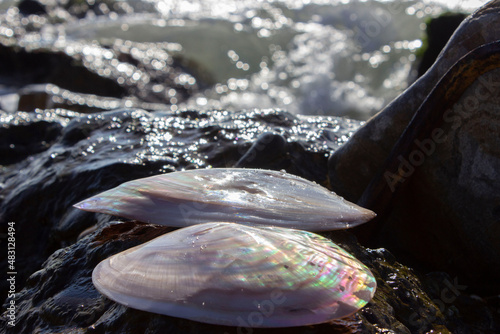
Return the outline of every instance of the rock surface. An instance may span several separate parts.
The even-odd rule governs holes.
[[[83,13],[87,15],[109,15],[135,10],[127,4],[113,1],[101,1],[92,5],[84,1],[69,1],[62,4],[49,0],[42,4],[36,1],[24,1],[0,14],[0,84],[19,96],[19,103],[9,108],[13,110],[32,111],[39,107],[43,109],[62,107],[86,113],[125,107],[135,107],[149,110],[168,109],[164,106],[175,105],[184,101],[188,97],[212,84],[212,80],[205,70],[195,63],[187,61],[180,54],[180,45],[173,43],[144,43],[122,40],[93,42],[83,39],[75,40],[57,33],[55,26],[61,22],[76,24]],[[43,40],[51,40],[55,42],[48,43]]]
[[[0,212],[2,231],[6,230],[8,221],[15,221],[17,250],[16,257],[16,327],[8,327],[8,333],[36,332],[41,333],[135,333],[139,332],[206,333],[407,333],[441,332],[466,333],[498,329],[495,301],[470,297],[461,282],[443,273],[422,276],[400,263],[385,249],[366,249],[360,246],[351,232],[339,231],[324,234],[343,246],[369,267],[377,278],[378,290],[372,302],[355,315],[321,325],[273,330],[215,326],[134,310],[110,301],[98,293],[91,283],[91,272],[95,265],[106,257],[167,232],[169,228],[135,222],[111,223],[111,217],[82,212],[71,206],[79,200],[131,179],[186,168],[219,167],[259,163],[260,168],[279,168],[326,185],[328,152],[336,150],[359,126],[359,122],[325,117],[297,118],[283,111],[254,111],[249,113],[203,112],[150,113],[140,110],[124,110],[86,115],[62,110],[0,115],[5,136],[34,128],[54,128],[50,142],[33,135],[31,142],[24,144],[24,155],[14,156],[11,162],[2,165]],[[270,159],[269,150],[274,147],[281,152]],[[482,314],[479,318],[465,318],[472,311]],[[2,321],[9,321],[9,311],[2,314]],[[9,287],[2,281],[2,295]],[[1,271],[7,272],[3,261]]]
[[[249,314],[248,318],[242,320],[242,327],[230,327],[210,325],[131,309],[111,301],[98,293],[91,283],[92,270],[99,262],[112,255],[170,231],[170,228],[134,222],[111,222],[71,246],[56,251],[44,264],[43,268],[32,275],[28,280],[24,289],[16,295],[18,306],[18,324],[12,332],[25,333],[36,331],[40,333],[60,332],[87,333],[140,333],[144,332],[203,333],[378,333],[382,331],[396,333],[425,333],[430,331],[450,333],[457,328],[457,315],[445,316],[448,305],[442,309],[422,290],[420,281],[413,272],[395,261],[391,254],[384,250],[367,250],[358,245],[351,235],[340,233],[335,238],[349,245],[349,250],[357,256],[374,271],[378,282],[378,291],[373,301],[355,315],[329,323],[311,326],[280,329],[253,329],[244,327],[259,317]],[[434,281],[439,285],[445,286],[452,281],[446,276]],[[437,286],[438,294],[445,288]]]
[[[499,13],[500,1],[491,1],[462,23],[433,67],[418,81],[356,133],[347,144],[333,154],[329,162],[331,185],[335,191],[353,201],[357,201],[371,182],[386,188],[385,192],[392,200],[381,208],[370,207],[379,213],[379,222],[358,233],[365,244],[380,247],[387,247],[398,256],[404,256],[414,266],[420,266],[426,270],[442,270],[456,276],[473,290],[483,295],[492,296],[500,293],[500,169],[500,156],[498,134],[500,127],[498,112],[500,89],[500,71],[496,68],[483,74],[479,59],[470,61],[469,67],[462,67],[462,74],[448,84],[437,84],[441,96],[435,96],[434,103],[428,104],[412,118],[425,97],[430,100],[429,93],[437,81],[449,68],[452,75],[459,68],[452,65],[467,52],[483,44],[497,40],[500,36]],[[391,151],[399,137],[412,145],[408,152]],[[386,158],[399,165],[398,173],[394,174],[387,167]],[[359,204],[367,204],[366,198],[372,196],[372,206],[379,200],[367,191]],[[470,86],[462,93],[453,95],[459,86],[471,82]],[[491,56],[494,62],[491,68],[500,67],[496,50]],[[427,126],[427,133],[417,133],[416,123]],[[485,47],[498,49],[498,44]],[[427,112],[426,116],[421,112],[424,108]],[[402,133],[408,125],[404,138]]]
[[[102,259],[167,232],[168,228],[134,222],[115,223],[110,216],[81,212],[71,206],[78,201],[129,180],[182,169],[216,167],[243,167],[281,169],[332,188],[349,199],[356,201],[376,174],[415,112],[437,81],[466,52],[499,36],[498,12],[500,1],[493,1],[464,21],[434,66],[422,78],[359,131],[360,122],[330,117],[297,117],[280,110],[257,110],[235,113],[223,111],[164,111],[210,82],[195,65],[183,70],[184,62],[173,57],[172,45],[136,43],[121,41],[105,46],[67,43],[65,47],[45,48],[41,45],[20,42],[20,36],[39,36],[44,21],[75,20],[84,15],[107,15],[113,11],[126,11],[121,1],[68,1],[62,6],[51,0],[19,2],[19,11],[12,10],[0,19],[0,58],[13,62],[13,72],[0,61],[2,79],[16,83],[20,93],[19,107],[35,112],[0,112],[0,236],[6,236],[10,222],[14,223],[16,234],[16,297],[5,299],[3,309],[16,302],[16,327],[7,327],[7,333],[135,333],[139,332],[208,333],[492,333],[500,332],[500,305],[498,277],[500,204],[498,118],[500,71],[485,73],[459,98],[446,116],[451,120],[438,126],[447,141],[423,145],[424,161],[412,171],[390,206],[380,213],[378,221],[356,230],[331,232],[325,235],[343,246],[369,267],[377,277],[378,289],[373,301],[353,316],[321,325],[273,330],[214,326],[135,310],[117,304],[100,295],[91,283],[91,270]],[[84,80],[65,80],[40,66],[31,67],[20,60],[54,65],[57,73],[69,73]],[[11,286],[3,279],[0,283],[2,300]],[[11,314],[7,310],[0,317],[2,331]],[[0,271],[8,273],[6,261],[1,261]],[[155,61],[165,63],[160,72],[154,67]],[[375,249],[361,247],[353,233],[357,235],[362,244]],[[91,113],[118,107],[115,111]],[[64,107],[72,110],[47,108]]]
[[[158,109],[154,104],[164,104],[168,105],[180,103],[199,89],[199,81],[191,75],[181,70],[181,64],[171,55],[176,47],[165,43],[137,43],[126,41],[118,41],[106,46],[87,44],[80,42],[67,42],[59,47],[55,45],[47,48],[35,45],[24,46],[0,38],[0,80],[9,82],[11,87],[19,86],[22,102],[19,106],[20,110],[29,111],[39,108],[85,106],[79,110],[90,112],[96,109],[102,110],[124,106],[137,106],[147,108],[151,110]],[[26,96],[31,90],[22,88],[35,84],[50,84],[51,89],[46,89],[45,105],[38,100]],[[128,97],[128,104],[122,105],[126,100],[120,101],[115,99]],[[99,97],[107,97],[103,102]]]
[[[293,173],[324,184],[326,177],[327,152],[336,148],[359,126],[359,122],[332,118],[310,118],[303,121],[288,113],[270,110],[234,114],[222,111],[205,112],[151,113],[141,110],[121,110],[87,115],[61,110],[9,114],[0,112],[0,134],[7,142],[2,148],[2,172],[0,176],[0,225],[5,232],[8,222],[16,222],[17,241],[19,245],[16,256],[18,268],[18,281],[20,285],[55,250],[72,242],[84,229],[96,223],[92,217],[72,207],[75,203],[101,191],[129,180],[179,169],[233,166],[244,155],[258,135],[266,132],[287,142],[281,156],[267,163],[261,158],[260,168],[278,167]],[[260,149],[253,149],[254,159],[259,160]],[[1,270],[6,271],[6,262],[1,262]],[[2,281],[0,285],[5,292],[6,281]],[[246,163],[252,163],[252,159],[246,159]]]
[[[500,36],[500,22],[499,18],[500,1],[494,0],[478,10],[465,19],[452,37],[435,63],[424,75],[361,128],[351,140],[333,155],[330,160],[330,179],[333,188],[351,201],[356,201],[360,196],[377,171],[381,168],[384,161],[413,116],[415,112],[438,81],[454,63],[468,52],[481,45],[498,40]]]
[[[434,63],[441,52],[454,32],[467,15],[462,13],[451,13],[447,12],[435,18],[430,19],[426,24],[426,37],[424,38],[423,47],[424,51],[421,56],[417,69],[417,78],[421,77]]]

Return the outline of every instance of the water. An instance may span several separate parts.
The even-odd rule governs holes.
[[[43,35],[47,43],[59,40],[111,41],[117,39],[145,42],[169,42],[178,44],[178,52],[208,78],[211,86],[183,103],[172,105],[171,110],[194,108],[237,110],[259,108],[281,108],[296,114],[331,115],[365,119],[377,112],[408,86],[416,57],[415,52],[421,45],[426,19],[451,9],[469,12],[487,1],[405,1],[289,0],[264,1],[246,0],[200,0],[196,1],[176,0],[130,0],[126,1],[108,1],[111,7],[102,2],[98,9],[107,15],[97,16],[91,11],[81,20],[70,20],[59,26],[47,26]]]

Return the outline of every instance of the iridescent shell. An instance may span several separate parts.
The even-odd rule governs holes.
[[[104,213],[156,224],[180,227],[196,224],[217,221],[228,221],[252,225],[260,224],[316,231],[342,229],[352,227],[372,219],[376,215],[371,211],[360,207],[343,199],[320,185],[299,177],[282,172],[256,169],[205,169],[176,172],[130,181],[74,205],[83,210]]]
[[[347,316],[362,308],[373,297],[376,287],[376,282],[369,269],[345,251],[324,237],[306,231],[275,227],[254,227],[231,223],[205,223],[184,228],[161,236],[149,242],[115,255],[103,261],[94,269],[92,279],[97,289],[112,300],[133,308],[207,323],[246,327],[284,327],[316,324]]]

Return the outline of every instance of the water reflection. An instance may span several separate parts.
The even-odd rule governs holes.
[[[455,7],[468,10],[486,1],[391,1],[285,0],[266,2],[256,2],[252,0],[210,0],[196,1],[174,0],[110,1],[90,0],[78,7],[71,0],[64,9],[47,6],[47,15],[22,15],[16,6],[3,4],[0,20],[0,37],[30,49],[53,47],[82,60],[84,66],[102,77],[114,80],[119,86],[127,87],[127,93],[145,103],[165,103],[171,110],[220,108],[231,110],[258,108],[284,108],[296,114],[344,115],[364,119],[376,112],[406,88],[416,51],[422,44],[421,40],[426,18]],[[183,69],[173,75],[172,67]],[[178,87],[189,92],[185,96]],[[172,80],[166,85],[162,80]]]

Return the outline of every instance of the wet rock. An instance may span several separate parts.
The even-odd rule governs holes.
[[[383,331],[401,333],[425,333],[433,330],[448,333],[446,318],[437,305],[433,303],[421,288],[419,280],[411,270],[396,262],[390,253],[385,250],[367,250],[358,245],[351,235],[342,232],[335,237],[349,246],[350,250],[372,269],[377,279],[379,287],[373,301],[355,315],[325,324],[303,327],[276,329],[257,329],[229,327],[212,325],[135,310],[116,303],[102,296],[93,286],[91,280],[92,270],[99,262],[112,255],[173,230],[167,227],[133,222],[118,223],[112,222],[104,224],[96,231],[71,246],[57,251],[44,263],[43,267],[29,278],[24,289],[16,294],[18,309],[17,327],[12,328],[12,333],[24,333],[36,330],[40,333],[69,330],[82,333],[130,333],[167,331],[174,333],[291,333],[379,333]],[[243,318],[243,322],[252,322]]]
[[[402,188],[393,199],[390,210],[385,214],[379,231],[371,236],[393,251],[412,254],[414,258],[428,267],[446,271],[459,277],[479,293],[491,295],[500,293],[499,281],[500,277],[500,196],[498,192],[500,188],[500,149],[498,112],[500,85],[490,92],[483,82],[500,83],[500,70],[495,70],[484,75],[470,87],[447,114],[446,121],[434,129],[441,134],[438,138],[430,137],[418,140],[420,145],[410,153],[410,158],[401,158],[401,166],[405,169],[404,178],[398,182],[386,177],[387,188],[401,184]],[[479,99],[477,92],[485,92],[484,100]]]
[[[157,103],[169,105],[182,102],[198,90],[197,81],[194,77],[180,70],[169,53],[170,44],[137,43],[121,41],[115,41],[112,45],[104,46],[84,44],[80,42],[68,42],[61,46],[26,48],[18,46],[11,46],[0,43],[0,79],[12,87],[21,87],[33,84],[51,84],[69,92],[65,98],[75,95],[79,97],[76,104],[88,106],[91,111],[96,99],[92,99],[91,94],[96,97],[117,98],[130,97],[130,100],[137,100],[136,105],[140,103]],[[33,105],[21,105],[22,108],[33,110]],[[35,105],[35,107],[44,108],[43,101],[41,105]],[[23,96],[22,90],[19,94]]]
[[[285,162],[287,151],[287,144],[285,139],[281,135],[270,133],[265,133],[260,136],[257,139],[248,150],[235,165],[235,167],[248,168],[263,168],[280,170]]]
[[[499,1],[492,1],[465,19],[450,40],[445,49],[429,71],[374,117],[352,137],[350,141],[332,156],[329,163],[331,184],[335,191],[342,194],[351,201],[355,201],[359,198],[370,181],[380,168],[416,111],[426,97],[439,80],[457,60],[470,51],[483,44],[497,40],[500,35],[500,23],[498,19]]]
[[[108,7],[118,10],[127,3],[111,1],[101,1],[91,5],[84,1],[71,1],[65,3],[67,8],[54,1],[46,1],[47,13],[32,14],[25,16],[21,10],[13,7],[0,14],[0,83],[3,89],[18,90],[21,110],[31,111],[37,108],[52,108],[51,103],[56,106],[70,107],[75,111],[112,109],[120,107],[114,99],[126,98],[126,107],[145,107],[149,110],[157,110],[156,104],[167,106],[180,104],[195,93],[210,86],[214,83],[208,72],[198,65],[183,58],[180,45],[173,43],[142,43],[119,40],[96,41],[76,40],[67,37],[55,27],[62,21],[77,25],[78,8],[82,7],[87,14],[90,6],[100,11]],[[36,97],[25,92],[35,85],[51,85],[60,89],[56,92],[36,92]],[[29,3],[34,4],[36,1],[19,3],[22,8]],[[108,108],[103,102],[99,103],[101,96],[108,102]],[[128,4],[130,8],[121,10],[127,13],[134,10]],[[61,91],[67,91],[63,97],[58,96]]]
[[[0,45],[0,65],[2,80],[9,82],[14,86],[22,86],[35,83],[50,83],[73,91],[91,94],[99,94],[103,96],[119,97],[125,95],[125,90],[113,80],[102,77],[88,70],[81,64],[75,63],[75,60],[69,55],[57,50],[52,50],[42,49],[30,51],[23,48],[11,47],[4,45]]]
[[[22,0],[18,5],[19,11],[21,14],[26,16],[29,15],[42,15],[47,14],[47,12],[44,5],[39,2],[35,0]]]
[[[436,18],[430,19],[426,24],[426,37],[423,48],[425,48],[418,65],[417,73],[417,77],[421,77],[433,64],[444,47],[456,29],[465,18],[467,15],[460,13],[446,13]]]
[[[134,222],[111,223],[111,216],[82,212],[71,206],[78,201],[131,179],[187,168],[230,167],[241,161],[248,148],[255,147],[266,137],[266,149],[285,148],[287,159],[278,159],[286,170],[322,184],[326,183],[327,153],[337,149],[361,123],[329,117],[296,117],[285,112],[272,110],[235,113],[220,111],[201,112],[197,111],[149,113],[141,110],[123,110],[87,115],[61,110],[28,113],[0,114],[1,121],[10,129],[31,124],[51,124],[59,130],[44,150],[15,163],[3,165],[0,180],[0,226],[4,232],[8,222],[16,222],[16,254],[16,285],[17,325],[8,331],[14,333],[37,332],[125,333],[170,331],[176,333],[237,333],[249,331],[256,333],[378,333],[382,331],[401,333],[451,332],[468,333],[479,328],[496,328],[495,303],[473,298],[461,287],[463,283],[459,280],[456,286],[461,297],[455,299],[436,297],[447,283],[443,278],[456,282],[448,276],[428,277],[425,286],[415,272],[401,264],[387,251],[382,249],[371,250],[360,247],[351,232],[340,231],[324,234],[351,252],[374,272],[379,286],[374,299],[368,306],[353,316],[326,324],[290,329],[250,329],[215,326],[134,310],[110,301],[97,292],[91,282],[91,271],[98,262],[109,256],[167,232],[169,228]],[[474,306],[481,307],[484,316],[476,321],[464,319],[463,312]],[[275,161],[273,154],[260,155],[256,150],[262,166],[273,165]],[[0,270],[8,272],[3,261]],[[8,289],[2,280],[2,293]],[[2,320],[8,320],[7,312],[2,315]],[[432,295],[426,291],[427,284]]]
[[[398,256],[402,256],[414,266],[427,271],[432,270],[446,271],[480,295],[491,296],[500,293],[500,222],[499,217],[500,157],[498,133],[500,126],[498,115],[500,72],[497,68],[499,44],[485,44],[497,39],[500,35],[498,12],[500,1],[492,1],[464,21],[434,65],[424,76],[355,134],[347,144],[333,154],[329,162],[331,186],[339,193],[373,209],[379,214],[378,222],[357,232],[364,244],[388,248]],[[458,63],[458,58],[481,44],[485,45]],[[434,87],[435,93],[429,94],[440,77],[444,81]],[[409,122],[418,108],[418,114]],[[450,74],[442,76],[450,68]]]
[[[47,150],[53,143],[61,133],[62,127],[60,124],[43,121],[27,123],[28,124],[15,124],[11,125],[3,124],[0,128],[0,165],[7,165],[15,163],[25,159],[29,156]]]
[[[75,241],[81,232],[95,224],[96,219],[83,214],[76,214],[72,205],[89,196],[129,180],[179,169],[234,166],[246,151],[240,147],[250,147],[260,133],[280,131],[283,138],[292,145],[299,145],[302,149],[296,159],[288,159],[280,168],[325,184],[327,153],[343,143],[335,138],[347,137],[359,126],[359,122],[330,118],[300,120],[291,114],[272,110],[241,113],[231,113],[223,111],[199,112],[194,111],[149,113],[142,110],[122,110],[86,115],[60,109],[27,113],[21,112],[11,114],[0,112],[0,118],[5,141],[4,152],[10,154],[4,157],[0,179],[0,225],[2,232],[7,231],[7,222],[15,222],[17,243],[31,247],[18,247],[16,254],[18,273],[17,281],[20,286],[31,273],[37,270],[46,258],[56,250]],[[330,136],[330,141],[317,142],[310,139],[316,136],[323,137],[334,130],[337,136]],[[313,169],[309,166],[314,160],[322,168]],[[1,281],[0,286],[5,292],[7,282]],[[2,261],[0,270],[6,271],[6,263]],[[26,135],[28,130],[35,135]]]
[[[28,85],[16,91],[18,99],[16,108],[9,106],[6,111],[14,112],[15,111],[34,111],[37,109],[54,109],[61,108],[83,113],[91,113],[113,109],[124,108],[138,108],[150,111],[161,110],[165,110],[168,106],[161,103],[152,103],[144,102],[135,97],[120,98],[106,97],[93,94],[76,93],[51,84],[38,84],[36,85]]]

